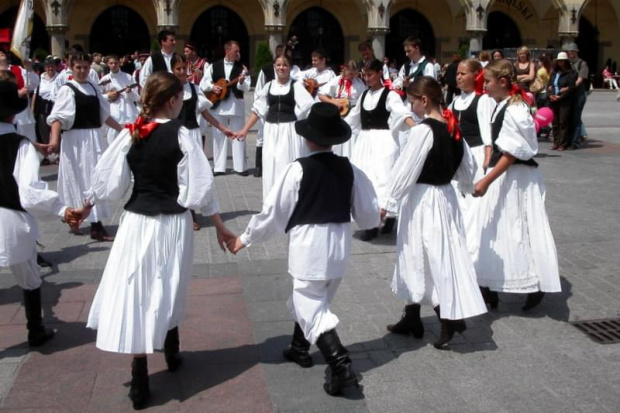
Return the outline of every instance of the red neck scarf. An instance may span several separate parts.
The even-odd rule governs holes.
[[[339,86],[339,91],[340,93],[343,89],[345,91],[347,99],[351,97],[351,95],[352,81],[343,77],[340,79]]]
[[[154,131],[160,124],[156,122],[147,122],[146,118],[139,116],[134,124],[126,124],[125,126],[130,132],[132,136],[137,129],[140,139],[144,139],[150,135],[150,133]]]

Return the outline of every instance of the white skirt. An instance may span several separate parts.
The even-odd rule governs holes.
[[[360,131],[358,128],[352,127],[352,131],[351,138],[347,141],[342,144],[337,145],[333,146],[332,151],[337,155],[347,157],[351,159],[353,154],[353,149],[357,140]],[[344,118],[345,122],[351,115],[352,111]]]
[[[495,291],[515,293],[546,292],[557,292],[561,291],[556,247],[545,210],[545,189],[541,175],[536,167],[522,165],[513,165],[491,185],[481,201],[477,210],[480,229],[480,236],[472,246],[474,262],[480,286],[488,287]]]
[[[36,242],[39,236],[39,231],[36,219],[30,213],[0,207],[0,267],[8,267],[12,265],[23,263],[32,258],[32,251],[35,250]]]
[[[87,327],[98,330],[96,345],[101,350],[120,353],[135,354],[151,353],[155,350],[162,349],[167,331],[179,325],[183,317],[193,258],[193,232],[190,212],[171,215],[146,216],[126,211],[121,217],[119,228],[89,315]]]
[[[467,248],[462,220],[455,192],[451,185],[436,186],[423,184],[416,184],[413,191],[402,200],[400,205],[397,239],[397,259],[391,288],[398,297],[409,302],[435,305],[439,304],[442,318],[456,320],[472,317],[486,312],[487,310],[479,289],[473,264]]]
[[[58,175],[57,191],[62,204],[72,207],[79,207],[83,205],[84,193],[91,187],[91,174],[106,148],[100,129],[77,129],[63,132],[61,142]],[[93,223],[111,215],[107,201],[98,201],[86,221]]]
[[[263,173],[262,177],[263,189],[263,200],[265,200],[275,182],[288,164],[301,157],[307,156],[309,151],[303,138],[296,133],[295,128],[295,122],[275,123],[265,122],[263,132]]]
[[[389,180],[392,178],[391,171],[399,155],[399,146],[398,139],[394,137],[390,130],[361,130],[354,145],[351,162],[365,173],[373,184],[380,206],[384,203]]]

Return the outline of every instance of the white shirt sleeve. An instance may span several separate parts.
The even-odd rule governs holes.
[[[54,121],[60,121],[62,130],[69,130],[73,125],[75,117],[75,99],[73,90],[68,87],[60,87],[57,93],[55,102],[51,112],[47,119],[47,123],[51,126]]]
[[[131,183],[131,172],[126,157],[132,145],[131,136],[129,130],[124,128],[113,141],[111,145],[104,151],[91,176],[91,187],[85,192],[84,196],[91,204],[95,204],[99,200],[119,201],[124,196]]]
[[[24,209],[35,216],[43,216],[51,214],[63,216],[66,208],[60,200],[57,192],[49,189],[47,183],[40,180],[39,171],[39,164],[40,160],[34,145],[25,139],[20,143],[13,171],[13,176],[18,186],[19,195],[21,204]],[[79,207],[82,205],[77,205],[74,207]]]
[[[195,90],[197,95],[197,104],[196,106],[197,114],[201,114],[204,110],[210,109],[213,105],[211,101],[207,99],[204,93],[200,88],[199,86],[195,86]]]
[[[385,205],[380,205],[380,207],[392,213],[397,213],[400,201],[406,193],[410,192],[412,187],[416,184],[424,165],[426,159],[432,147],[434,141],[433,136],[432,129],[423,123],[412,128],[406,145],[397,160],[392,170],[390,184],[386,192]]]
[[[209,92],[213,90],[213,65],[210,65],[208,69],[204,71],[204,75],[200,82],[199,86],[202,91],[205,92]]]
[[[410,64],[410,61],[407,61],[406,63],[402,65],[398,73],[398,77],[394,80],[393,85],[394,88],[402,89],[405,76],[405,65]]]
[[[257,115],[263,120],[264,120],[267,114],[268,108],[267,96],[269,91],[269,87],[272,82],[268,82],[263,88],[255,90],[255,98],[252,107],[252,111]]]
[[[259,242],[267,240],[274,235],[279,233],[283,234],[291,216],[297,203],[300,184],[303,174],[303,168],[299,162],[293,162],[288,165],[270,191],[264,202],[262,211],[252,217],[246,229],[240,237],[241,242],[247,246]]]
[[[339,84],[341,77],[339,76],[334,78],[333,78],[327,82],[327,83],[320,87],[318,91],[318,95],[328,96],[333,98],[337,98]]]
[[[246,73],[245,78],[243,82],[238,82],[235,86],[238,90],[243,92],[247,92],[250,90],[251,82],[251,78],[249,74],[250,73]]]
[[[293,83],[296,104],[295,109],[295,114],[298,120],[306,119],[312,106],[315,102],[314,98],[308,92],[305,88],[302,82],[297,81]]]
[[[537,154],[538,147],[534,123],[528,107],[525,103],[510,104],[506,110],[502,128],[496,144],[502,152],[507,152],[521,160],[529,160]]]
[[[482,141],[485,146],[492,146],[491,125],[491,118],[494,110],[497,104],[495,100],[491,98],[487,95],[482,95],[478,102],[477,111],[477,115]]]
[[[141,87],[144,87],[145,83],[148,78],[152,73],[153,69],[153,65],[151,57],[148,57],[141,69],[140,71],[139,82]]]
[[[179,190],[179,195],[177,201],[183,207],[196,210],[200,210],[203,215],[209,216],[219,212],[219,207],[216,195],[213,175],[207,159],[202,149],[194,139],[190,137],[189,131],[184,127],[180,127],[178,137],[180,148],[183,153],[183,157],[177,166],[177,171]]]
[[[414,115],[409,106],[404,103],[399,95],[395,91],[390,91],[387,96],[386,103],[386,108],[390,113],[388,124],[391,131],[406,131],[409,126],[405,124],[405,120],[408,118],[414,119]],[[415,121],[419,124],[419,119]]]
[[[378,227],[380,223],[380,215],[379,211],[378,200],[372,183],[363,171],[351,164],[353,170],[354,178],[354,182],[352,194],[352,216],[360,229],[368,229]]]

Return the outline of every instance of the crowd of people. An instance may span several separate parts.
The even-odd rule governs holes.
[[[532,87],[540,78],[545,82],[536,95],[545,94],[557,117],[553,126],[558,150],[584,136],[575,120],[588,67],[577,58],[576,46],[560,53],[550,73],[548,64],[536,69],[526,48],[519,49],[517,64],[502,58],[500,50],[492,53],[492,60],[456,59],[450,64],[452,100],[447,108],[437,65],[423,54],[420,39],[408,38],[402,43],[407,62],[396,72],[375,57],[369,42],[358,45],[362,61],[347,61],[338,74],[326,65],[328,56],[319,49],[312,54],[312,69],[302,70],[292,64],[290,47],[278,45],[275,60],[260,69],[250,116],[246,121],[243,103],[251,83],[249,70],[240,63],[240,45],[233,40],[224,44],[225,58],[210,64],[196,55],[197,48],[188,41],[183,55],[176,53],[175,33],[165,30],[158,34],[161,49],[145,57],[134,73],[124,73],[121,58],[107,55],[108,72],[95,69],[99,59],[74,48],[60,73],[56,59],[46,59],[37,87],[25,86],[28,69],[10,67],[0,73],[0,218],[0,266],[10,267],[24,292],[29,344],[38,347],[55,334],[41,324],[40,269],[36,262],[36,221],[31,213],[47,212],[62,216],[77,236],[81,222],[90,221],[90,236],[97,241],[114,241],[86,326],[97,330],[96,346],[101,350],[132,355],[130,397],[136,410],[147,407],[150,395],[147,355],[162,348],[169,371],[176,371],[182,363],[179,327],[182,321],[191,272],[194,230],[200,229],[196,213],[211,217],[220,247],[233,253],[281,233],[289,236],[288,270],[293,278],[293,291],[287,304],[295,324],[291,343],[282,355],[305,369],[314,364],[308,348],[315,343],[331,368],[323,389],[332,396],[359,382],[351,360],[336,331],[339,320],[329,307],[348,268],[352,237],[351,218],[362,231],[360,239],[367,242],[396,228],[396,259],[391,289],[405,304],[401,319],[385,327],[390,333],[424,337],[420,305],[431,304],[441,323],[440,337],[432,344],[439,349],[447,349],[455,334],[467,330],[466,320],[499,306],[498,292],[525,295],[524,312],[539,305],[546,294],[561,291],[557,255],[544,204],[545,188],[534,157],[538,150],[536,125],[532,115]],[[230,141],[234,173],[247,177],[246,138],[251,127],[260,122],[254,176],[262,176],[263,206],[240,235],[233,234],[222,221],[213,178],[226,173],[227,148]],[[114,238],[105,229],[101,220],[110,217],[108,202],[121,200],[129,189],[131,193]],[[59,158],[58,192],[51,191],[39,178],[39,165],[55,153]],[[28,107],[28,91],[33,92],[35,132],[24,129],[19,119]],[[213,126],[213,166],[204,154],[206,123]]]

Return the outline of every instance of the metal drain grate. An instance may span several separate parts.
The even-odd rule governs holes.
[[[601,319],[581,321],[575,321],[570,323],[589,337],[596,342],[602,344],[607,344],[620,343],[620,318],[609,318],[607,319]]]

